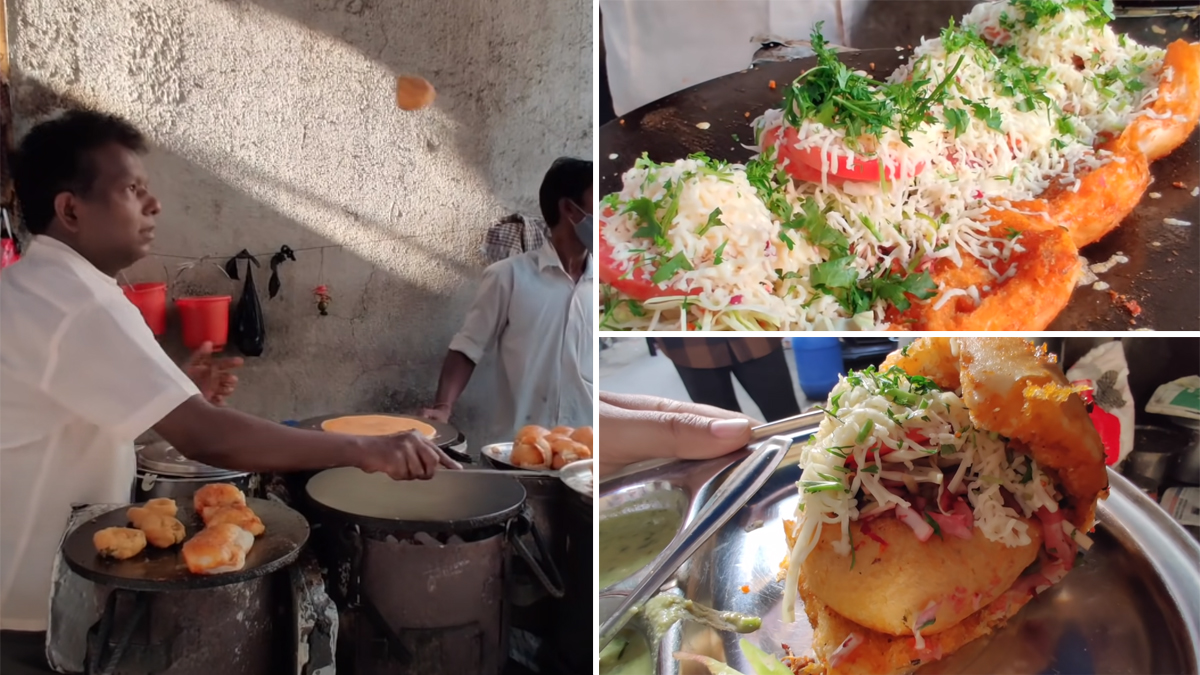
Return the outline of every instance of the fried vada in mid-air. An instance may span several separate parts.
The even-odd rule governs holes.
[[[1108,490],[1103,446],[1079,396],[1051,357],[1021,338],[927,338],[889,356],[881,368],[849,373],[832,391],[820,429],[801,453],[801,497],[796,520],[784,526],[790,547],[784,602],[784,619],[792,620],[798,595],[812,625],[816,667],[828,675],[901,674],[938,659],[1002,625],[1035,595],[1061,580],[1074,565],[1079,548],[1089,548],[1096,501]]]

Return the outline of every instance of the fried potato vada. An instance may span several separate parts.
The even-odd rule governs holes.
[[[102,556],[119,560],[129,559],[139,554],[145,549],[147,542],[145,535],[142,531],[134,528],[111,527],[99,530],[93,536],[93,543],[98,553]]]
[[[840,537],[840,528],[830,523],[824,526],[820,541],[804,562],[801,572],[810,590],[837,613],[868,628],[891,635],[912,635],[918,616],[926,626],[920,628],[922,634],[936,634],[949,629],[1004,593],[1035,559],[1042,544],[1040,525],[1033,519],[1025,519],[1031,534],[1031,543],[1012,548],[990,540],[976,531],[969,540],[947,535],[920,542],[911,528],[887,513],[866,523],[854,521],[849,524],[855,551],[854,562],[835,551],[834,544]]]

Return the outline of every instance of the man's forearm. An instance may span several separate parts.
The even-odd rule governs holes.
[[[449,409],[453,408],[469,381],[476,366],[474,362],[463,353],[453,350],[448,350],[439,379],[439,383],[434,407]]]
[[[347,435],[295,429],[230,409],[213,406],[197,396],[187,400],[153,428],[186,457],[209,465],[233,470],[257,472],[280,472],[314,470],[358,464],[361,458],[361,438]]]

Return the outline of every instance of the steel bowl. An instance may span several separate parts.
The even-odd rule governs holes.
[[[944,659],[922,667],[917,673],[1038,673],[1061,672],[1114,673],[1195,673],[1200,656],[1200,546],[1152,500],[1140,493],[1127,479],[1110,470],[1111,495],[1098,505],[1094,545],[1064,581],[1033,600],[1001,630],[973,642]],[[762,649],[779,656],[785,643],[798,655],[809,651],[813,632],[799,607],[795,623],[784,623],[781,614],[783,586],[777,575],[788,552],[782,521],[793,517],[799,496],[795,485],[801,474],[797,464],[788,460],[771,476],[764,488],[688,561],[665,587],[684,591],[689,599],[720,609],[763,617],[762,628],[746,636],[720,632],[687,622],[668,632],[658,651],[655,675],[678,674],[681,666],[670,655],[677,651],[720,655],[741,672],[755,672],[743,656],[737,642],[744,637]],[[728,474],[724,471],[684,472],[682,462],[600,483],[601,519],[607,499],[635,490],[677,489],[688,495],[688,513],[694,513]],[[614,596],[626,582],[600,592],[600,619],[615,607]]]

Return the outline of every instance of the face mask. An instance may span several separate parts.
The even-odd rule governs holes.
[[[574,225],[577,237],[585,246],[590,253],[593,249],[594,223],[593,215],[586,212],[581,207],[577,207],[582,212],[582,216]]]

